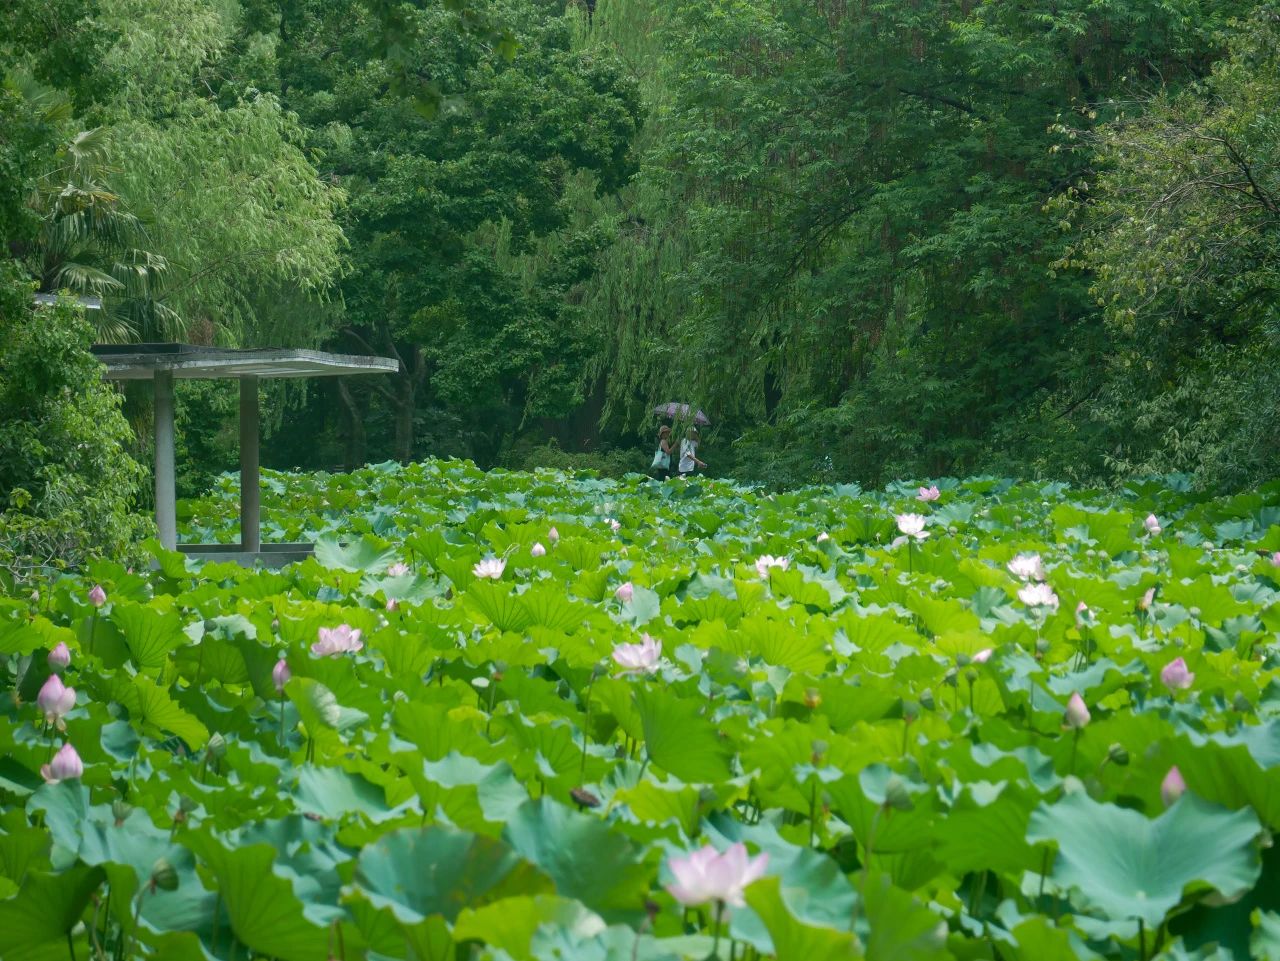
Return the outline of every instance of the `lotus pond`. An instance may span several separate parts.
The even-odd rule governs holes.
[[[4,725],[0,725],[0,959],[64,959],[694,961],[710,958],[1062,961],[1079,958],[1280,958],[1280,863],[1270,838],[1280,824],[1280,660],[1280,485],[1228,499],[1193,495],[1172,478],[1108,493],[980,478],[874,492],[832,486],[771,495],[720,482],[607,481],[558,473],[484,473],[465,463],[432,462],[339,475],[267,475],[264,538],[319,540],[315,557],[276,572],[194,562],[160,550],[150,571],[105,562],[0,601]],[[235,539],[236,491],[229,485],[184,508],[185,540]]]

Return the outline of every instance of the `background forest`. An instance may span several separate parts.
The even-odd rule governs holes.
[[[575,463],[615,472],[647,466],[657,401],[694,401],[714,419],[703,451],[714,472],[774,484],[987,472],[1105,482],[1138,474],[1184,472],[1203,488],[1245,488],[1280,471],[1280,7],[1240,0],[891,0],[600,0],[594,4],[501,0],[484,5],[376,0],[12,0],[0,10],[0,355],[0,507],[51,515],[76,502],[75,479],[102,475],[67,453],[82,440],[144,454],[148,398],[98,389],[76,352],[91,339],[304,346],[399,357],[401,374],[272,392],[265,461],[275,467],[342,468],[369,461],[460,454],[488,467]],[[185,382],[180,392],[181,487],[193,494],[234,463],[234,386]],[[101,296],[102,311],[31,310],[28,287]],[[109,515],[146,486],[126,467],[110,486],[92,482]],[[40,376],[17,375],[21,356],[51,358]]]

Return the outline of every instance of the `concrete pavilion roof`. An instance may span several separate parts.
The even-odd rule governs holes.
[[[91,352],[106,365],[105,378],[115,380],[152,379],[158,371],[169,371],[175,379],[234,379],[244,377],[287,378],[391,373],[398,370],[398,362],[393,358],[341,354],[305,349],[275,348],[236,349],[169,343],[94,345]]]

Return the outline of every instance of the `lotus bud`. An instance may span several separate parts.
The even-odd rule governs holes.
[[[530,549],[531,556],[535,557],[543,557],[546,553],[546,548],[539,542],[535,542]]]
[[[203,622],[203,631],[207,634],[213,633],[217,628],[217,624],[215,620],[211,619],[205,619]]]
[[[274,666],[272,672],[272,681],[278,693],[282,693],[292,675],[286,659],[280,658]]]
[[[1108,761],[1118,766],[1127,766],[1129,762],[1130,758],[1128,751],[1124,746],[1118,743],[1114,743],[1109,746],[1107,758]]]
[[[615,598],[624,604],[630,602],[634,595],[634,588],[631,582],[625,582],[618,587],[614,593]]]
[[[1167,773],[1160,786],[1161,799],[1166,807],[1172,805],[1186,790],[1187,786],[1179,770],[1175,764]]]
[[[957,668],[950,668],[944,676],[943,683],[946,685],[954,688],[958,686],[958,675],[959,673]]]
[[[47,654],[47,662],[50,668],[56,671],[60,671],[64,670],[69,666],[71,659],[70,651],[65,642],[60,642]]]
[[[59,750],[49,764],[42,765],[40,773],[48,783],[55,783],[64,780],[80,778],[83,774],[84,769],[82,760],[72,745],[68,741]]]
[[[829,533],[825,532],[819,532],[816,539],[817,543],[823,543],[829,541],[830,537]]]
[[[1144,527],[1149,535],[1154,536],[1161,534],[1162,528],[1157,517],[1153,514],[1149,514],[1143,522]]]
[[[179,885],[179,877],[173,865],[166,859],[162,857],[156,861],[153,867],[150,881],[152,888],[167,891],[175,891]]]
[[[557,542],[560,536],[556,528],[553,526],[547,531],[547,539],[553,544]]]
[[[1065,711],[1063,723],[1067,728],[1079,730],[1089,723],[1091,716],[1085,703],[1078,692],[1072,694]]]
[[[988,661],[992,655],[994,649],[990,648],[985,648],[975,653],[972,657],[972,661],[975,663],[984,663]]]
[[[100,608],[106,602],[107,596],[105,591],[100,584],[95,584],[93,588],[88,593],[88,601],[96,608]]]
[[[1160,672],[1160,677],[1163,684],[1171,690],[1181,690],[1189,688],[1194,682],[1195,674],[1189,671],[1183,657],[1177,657],[1166,665]]]
[[[977,681],[979,676],[978,672],[971,668],[965,672],[965,680],[971,685]]]
[[[132,805],[121,799],[115,799],[112,804],[112,813],[116,827],[121,827],[131,814],[134,809]]]
[[[904,722],[910,724],[918,717],[920,709],[920,705],[912,700],[904,700],[902,703],[902,714]]]
[[[273,633],[278,633],[280,628],[280,622],[278,617],[272,619],[271,625],[271,629]]]
[[[811,687],[807,687],[804,693],[804,702],[805,706],[812,710],[820,706],[823,700],[820,692],[817,688]]]

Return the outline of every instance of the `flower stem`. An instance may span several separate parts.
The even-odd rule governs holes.
[[[1081,728],[1076,728],[1073,735],[1071,758],[1069,769],[1069,773],[1074,775],[1076,763],[1076,756],[1079,737],[1081,732]]]
[[[721,934],[721,922],[725,903],[721,900],[717,900],[714,927],[713,951],[711,957],[717,961],[719,958],[718,948]]]

